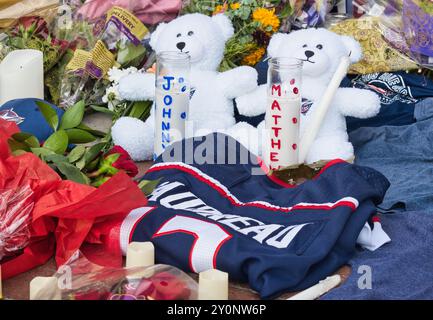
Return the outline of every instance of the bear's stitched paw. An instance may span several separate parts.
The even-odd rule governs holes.
[[[336,159],[349,160],[354,157],[354,150],[352,144],[344,139],[343,137],[337,136],[325,136],[327,137],[322,137],[315,140],[308,154],[306,161],[307,164],[311,164],[315,162],[324,160],[328,161]]]
[[[363,119],[372,117],[378,114],[380,110],[381,105],[379,96],[375,93],[371,91],[363,89],[353,88],[340,88],[337,92],[336,98],[334,100],[338,105],[343,115]]]
[[[366,90],[360,90],[359,95],[359,100],[364,102],[363,103],[364,107],[363,106],[363,111],[359,118],[367,118],[376,116],[379,112],[381,107],[381,102],[379,97],[376,93]],[[358,96],[357,94],[357,98],[358,100]]]
[[[138,161],[151,160],[153,156],[154,144],[153,146],[154,136],[154,125],[152,119],[150,118],[145,122],[135,118],[129,117],[122,117],[114,124],[111,130],[112,137],[115,145],[118,145],[124,148],[130,155],[134,161]]]
[[[120,79],[119,84],[119,94],[122,100],[137,101],[154,100],[155,92],[155,75],[150,73],[139,73],[126,76]]]
[[[251,92],[241,96],[235,99],[238,110],[240,114],[246,116],[251,117],[260,115],[266,112],[267,97],[266,90],[266,85],[261,85]]]

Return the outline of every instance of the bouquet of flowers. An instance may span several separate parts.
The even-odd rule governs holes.
[[[226,44],[225,55],[220,67],[220,71],[228,70],[241,65],[246,65],[255,66],[264,56],[271,36],[282,28],[287,28],[288,19],[292,13],[292,8],[289,1],[271,0],[217,0],[213,1],[191,0],[183,8],[183,13],[190,13],[197,12],[209,15],[214,15],[220,13],[225,13],[232,21],[235,28],[235,34]]]
[[[60,294],[48,287],[43,289],[38,293],[45,299],[54,299],[53,294],[58,294],[57,298],[64,300],[196,300],[198,295],[198,284],[189,275],[174,267],[166,265],[157,265],[146,267],[122,268],[104,267],[90,262],[79,250],[61,267],[63,268],[53,275],[59,280],[69,281],[68,285],[61,289]],[[67,280],[63,280],[65,267],[69,270],[71,278]]]
[[[131,177],[135,177],[138,173],[137,167],[125,150],[117,145],[113,147],[110,137],[104,133],[90,128],[82,123],[85,107],[83,100],[67,110],[60,119],[53,108],[48,104],[37,101],[37,106],[54,132],[46,141],[41,142],[34,136],[28,133],[21,132],[13,134],[8,141],[9,146],[14,155],[19,155],[30,152],[36,155],[58,173],[63,178],[79,183],[99,187],[120,171],[127,173]],[[99,141],[95,142],[99,137]]]

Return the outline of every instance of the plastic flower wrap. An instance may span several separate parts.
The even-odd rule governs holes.
[[[433,41],[431,37],[433,30],[433,3],[429,0],[397,0],[389,1],[379,0],[372,3],[367,3],[363,6],[367,16],[374,17],[379,20],[379,29],[390,47],[396,50],[422,67],[433,69]]]
[[[33,192],[27,184],[26,186],[10,189],[0,190],[0,262],[6,255],[6,257],[14,254],[26,247],[29,242],[30,236],[31,213],[34,207],[33,198]]]
[[[118,268],[104,267],[94,264],[87,259],[81,252],[78,252],[53,275],[57,278],[62,300],[197,300],[198,285],[192,278],[180,270],[174,267],[166,265],[157,265],[146,267],[124,268]],[[50,298],[54,299],[54,291],[49,288],[43,289],[39,292],[45,299]]]
[[[313,27],[318,27],[323,25],[325,21],[327,13],[329,13],[336,3],[336,0],[301,0],[303,1],[295,0],[291,0],[292,5],[294,11],[291,17],[291,21],[293,28],[297,29]]]
[[[84,94],[96,87],[105,87],[109,84],[108,79],[108,71],[114,66],[120,67],[135,66],[140,66],[148,51],[145,46],[145,40],[149,38],[149,31],[141,21],[126,9],[117,6],[111,8],[106,15],[106,19],[97,40],[95,45],[91,51],[80,50],[76,50],[73,57],[66,67],[66,72],[62,81],[61,96],[61,106],[67,108],[80,100],[85,99],[87,104],[94,103],[101,103],[103,92],[96,99],[92,99]],[[99,28],[97,24],[95,28]]]

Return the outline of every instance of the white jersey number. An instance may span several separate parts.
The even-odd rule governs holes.
[[[216,258],[221,247],[228,240],[233,237],[217,224],[194,218],[178,215],[165,222],[162,226],[153,236],[153,238],[176,233],[187,233],[195,238],[194,242],[190,250],[189,259],[189,264],[192,271],[197,273],[211,269],[216,269]]]

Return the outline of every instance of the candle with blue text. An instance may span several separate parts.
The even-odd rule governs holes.
[[[300,119],[301,99],[300,91],[302,67],[302,61],[286,58],[273,58],[269,60],[268,79],[268,105],[266,113],[265,121],[268,137],[265,147],[266,163],[271,170],[278,170],[298,164]]]
[[[164,152],[166,148],[174,142],[181,140],[185,137],[185,128],[188,115],[190,92],[189,76],[190,68],[190,60],[187,54],[175,52],[162,52],[157,57],[157,71],[156,86],[155,109],[155,128],[154,151],[154,159]]]

